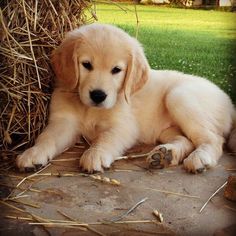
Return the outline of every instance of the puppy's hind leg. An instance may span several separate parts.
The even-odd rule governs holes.
[[[166,102],[167,108],[171,116],[174,121],[181,129],[185,135],[194,145],[196,149],[183,161],[185,169],[189,172],[196,173],[201,172],[207,168],[214,167],[217,163],[223,152],[223,148],[224,138],[222,133],[227,122],[222,118],[220,123],[216,118],[219,114],[217,112],[218,108],[215,108],[214,104],[211,104],[211,100],[205,100],[205,103],[200,103],[198,98],[195,93],[195,91],[186,91],[182,88],[178,88],[170,92],[167,97]],[[222,113],[226,116],[228,114]]]
[[[215,134],[208,130],[201,130],[200,132],[192,133],[189,130],[189,135],[191,135],[194,143],[195,144],[197,148],[184,160],[184,168],[189,172],[195,173],[199,173],[203,171],[208,168],[215,167],[220,157],[222,156],[223,152],[223,148],[224,138],[216,134]]]
[[[177,165],[182,162],[185,157],[191,153],[194,148],[194,146],[190,140],[184,136],[183,135],[181,131],[176,127],[170,127],[162,132],[159,138],[159,140],[162,144],[154,148],[149,155],[148,154],[147,160],[151,168],[162,168],[166,167],[170,165],[172,166]]]

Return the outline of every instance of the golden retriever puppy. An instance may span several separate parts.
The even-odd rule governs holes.
[[[91,24],[80,28],[68,33],[65,39],[52,56],[52,62],[56,75],[56,87],[51,98],[49,124],[38,138],[34,146],[24,152],[17,159],[17,165],[20,169],[31,168],[44,165],[75,143],[82,134],[92,143],[90,147],[81,157],[80,164],[83,169],[90,172],[95,171],[101,171],[105,168],[109,168],[114,161],[128,149],[137,143],[160,144],[155,147],[148,157],[148,161],[154,166],[161,167],[165,165],[177,165],[182,162],[187,171],[195,173],[200,172],[207,168],[215,166],[222,153],[222,145],[236,126],[235,110],[229,97],[215,85],[205,79],[175,71],[151,70],[139,42],[120,29],[110,25],[98,24]],[[234,130],[229,141],[232,148],[236,151],[236,133]]]

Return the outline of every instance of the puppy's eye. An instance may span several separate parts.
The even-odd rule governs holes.
[[[120,72],[121,72],[121,67],[120,69],[117,65],[116,67],[114,67],[111,71],[112,74],[116,74]]]
[[[83,62],[82,63],[83,67],[90,71],[94,70],[93,69],[93,67],[91,63],[87,61]]]

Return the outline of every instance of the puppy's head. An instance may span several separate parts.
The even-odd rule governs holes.
[[[88,106],[94,106],[102,108],[110,108],[114,106],[119,96],[125,96],[127,102],[131,95],[141,88],[145,83],[148,78],[149,66],[145,56],[141,47],[137,40],[131,37],[123,31],[111,25],[97,24],[92,25],[84,26],[69,33],[58,49],[55,50],[52,56],[52,62],[57,78],[57,85],[72,90],[77,89],[82,103]]]

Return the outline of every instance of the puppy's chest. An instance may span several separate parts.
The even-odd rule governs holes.
[[[91,114],[87,115],[84,115],[80,120],[80,128],[81,134],[91,141],[95,140],[101,133],[101,132],[105,131],[108,127],[107,121],[101,117]]]

